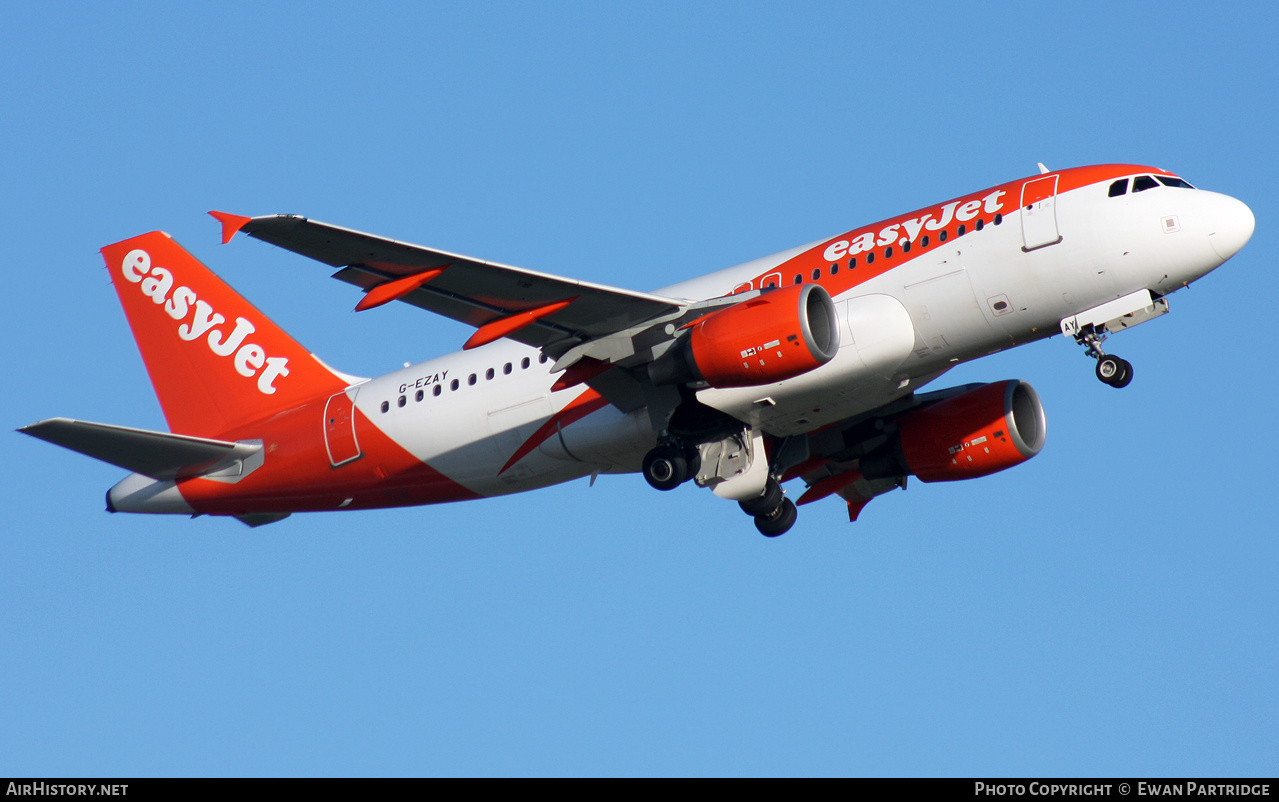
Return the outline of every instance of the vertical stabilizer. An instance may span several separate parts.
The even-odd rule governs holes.
[[[152,232],[105,247],[101,251],[171,431],[212,438],[238,425],[343,389],[348,381],[328,368],[162,231]]]

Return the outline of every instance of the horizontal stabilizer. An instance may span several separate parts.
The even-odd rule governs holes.
[[[260,450],[261,444],[238,443],[62,418],[54,418],[23,427],[18,431],[157,480],[168,480],[202,475],[223,468]]]

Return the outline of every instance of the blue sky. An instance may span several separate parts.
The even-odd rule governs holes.
[[[355,293],[315,264],[246,238],[221,247],[209,208],[250,215],[287,212],[541,270],[645,291],[1051,166],[1123,161],[1157,165],[1248,202],[1259,221],[1252,242],[1220,271],[1170,299],[1174,313],[1108,343],[1136,366],[1136,381],[1122,392],[1100,385],[1079,349],[1059,337],[957,368],[936,386],[1017,377],[1033,383],[1048,409],[1049,442],[1041,456],[1000,476],[885,495],[850,526],[838,502],[808,506],[788,536],[766,541],[733,506],[691,486],[658,495],[637,476],[601,477],[524,496],[404,510],[306,516],[252,531],[232,520],[105,515],[101,497],[121,471],[17,434],[8,435],[0,567],[0,775],[588,774],[1273,775],[1279,770],[1279,565],[1273,324],[1274,274],[1276,13],[1269,3],[952,4],[561,3],[9,4],[0,34],[0,211],[11,279],[3,330],[9,387],[0,404],[10,430],[55,414],[158,429],[164,423],[97,252],[101,246],[157,227],[169,232],[296,337],[337,368],[369,376],[458,348],[470,331],[406,306],[353,316]]]

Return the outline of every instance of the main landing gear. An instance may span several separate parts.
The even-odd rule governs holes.
[[[647,453],[643,461],[642,471],[645,479],[655,489],[665,491],[672,490],[697,474],[700,467],[700,456],[696,446],[688,446],[678,441],[673,440],[660,444]]]
[[[697,446],[676,438],[669,438],[648,452],[643,461],[642,472],[647,482],[657,490],[668,491],[697,476],[702,466],[701,450]],[[797,521],[797,510],[795,504],[785,496],[777,479],[770,476],[761,495],[755,498],[739,501],[740,508],[754,519],[755,526],[761,534],[771,538],[786,533]],[[697,482],[702,485],[707,477],[701,477]],[[716,466],[709,462],[712,474]],[[715,453],[712,449],[712,460]]]
[[[788,531],[797,520],[797,510],[795,504],[789,499],[784,497],[782,489],[776,479],[770,477],[762,495],[757,498],[738,502],[740,507],[747,515],[753,516],[757,530],[766,537],[776,537]]]
[[[1096,359],[1096,375],[1099,380],[1112,387],[1122,388],[1131,383],[1133,376],[1133,367],[1130,362],[1117,356],[1104,354],[1100,346],[1106,338],[1104,328],[1100,331],[1090,325],[1082,328],[1075,336],[1075,341],[1086,348],[1085,354]]]

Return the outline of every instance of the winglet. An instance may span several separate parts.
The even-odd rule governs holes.
[[[356,304],[355,311],[362,311],[384,305],[405,296],[441,274],[445,268],[436,268],[394,280],[372,287],[362,299]]]
[[[249,222],[253,218],[217,211],[209,211],[208,214],[218,220],[222,226],[222,243],[227,244],[232,238],[243,226]]]

